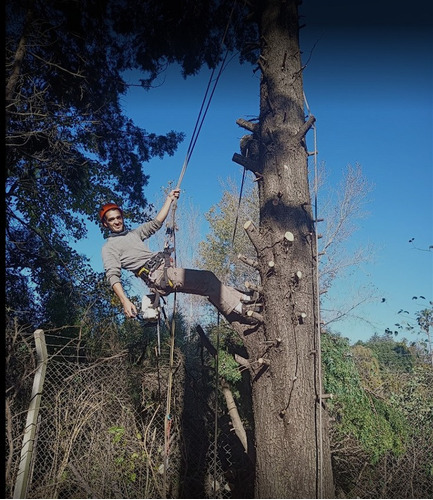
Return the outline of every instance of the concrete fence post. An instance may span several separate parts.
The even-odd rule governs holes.
[[[45,377],[48,357],[44,334],[43,330],[39,329],[34,332],[35,343],[36,345],[37,366],[34,378],[30,403],[27,415],[26,425],[24,431],[19,468],[15,484],[14,493],[13,498],[27,498],[28,483],[30,475],[30,471],[34,449],[35,438],[43,386]]]

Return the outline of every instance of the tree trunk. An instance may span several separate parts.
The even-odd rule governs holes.
[[[310,498],[333,497],[334,493],[327,428],[327,415],[321,403],[320,364],[317,308],[318,294],[315,278],[315,229],[308,185],[307,154],[304,138],[308,130],[314,122],[314,118],[305,119],[301,62],[298,35],[297,0],[267,0],[263,5],[259,20],[261,51],[259,65],[262,72],[259,126],[252,133],[259,146],[255,167],[258,183],[260,206],[260,228],[246,227],[256,248],[264,301],[264,325],[254,333],[244,336],[250,360],[267,358],[266,364],[255,363],[252,375],[257,464],[256,469],[256,498]]]

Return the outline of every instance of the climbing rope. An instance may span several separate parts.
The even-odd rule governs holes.
[[[316,358],[318,386],[318,402],[319,406],[318,417],[318,455],[319,453],[318,462],[319,471],[318,484],[318,497],[323,499],[323,434],[322,389],[322,366],[321,351],[320,310],[320,302],[318,298],[319,294],[319,269],[318,246],[318,181],[317,148],[317,131],[315,123],[312,125],[313,131],[314,180],[314,207],[315,245],[317,258],[316,259],[313,279],[316,292],[313,296],[315,297],[315,312],[316,320],[315,324],[316,346]],[[304,101],[308,113],[311,117],[311,112],[304,92]]]
[[[217,319],[217,334],[216,343],[215,366],[215,399],[214,422],[214,441],[213,445],[214,449],[214,460],[213,483],[213,489],[215,493],[217,490],[216,484],[217,480],[217,468],[218,446],[218,413],[219,409],[218,405],[219,385],[219,360],[220,338],[220,332],[219,328],[220,322],[220,314],[218,310]]]
[[[176,187],[179,188],[183,179],[185,172],[194,149],[203,124],[206,116],[215,91],[225,65],[229,52],[229,50],[227,49],[220,66],[211,91],[209,92],[216,68],[213,68],[210,76],[198,115],[185,158],[178,181]],[[225,30],[221,41],[219,51],[221,51],[231,22],[236,2],[235,0],[233,4]]]
[[[238,203],[234,227],[232,238],[232,248],[234,245],[235,237],[236,233],[239,216],[242,197],[244,184],[246,172],[246,168],[244,168],[242,178],[240,190]]]
[[[164,439],[165,443],[164,452],[164,472],[163,470],[164,491],[165,497],[167,490],[167,473],[169,449],[170,437],[170,431],[172,423],[171,407],[174,364],[175,334],[175,323],[177,308],[177,294],[174,290],[173,308],[170,332],[170,350],[169,373],[167,389],[166,412],[164,428]],[[220,78],[226,62],[229,51],[228,48],[220,64],[218,72],[211,90],[211,86],[215,72],[215,68],[212,70],[201,105],[200,109],[187,151],[176,187],[178,190],[181,184],[194,149],[205,119],[217,85]],[[176,249],[175,240],[177,199],[173,201],[171,210],[172,220],[167,226],[168,240],[172,239],[174,265],[176,268]],[[236,2],[235,0],[232,7],[230,14],[220,45],[219,52],[222,49],[232,18]],[[167,242],[167,247],[169,247],[169,242]]]

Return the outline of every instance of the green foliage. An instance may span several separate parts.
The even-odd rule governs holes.
[[[230,355],[227,351],[221,350],[219,352],[219,367],[221,375],[230,383],[233,384],[239,383],[241,379],[241,375],[239,370],[239,366],[234,359],[232,355]]]
[[[227,50],[239,49],[240,61],[256,62],[257,54],[251,43],[257,39],[256,24],[243,22],[247,8],[227,0],[199,4],[194,0],[186,0],[176,4],[158,0],[130,3],[121,0],[66,2],[29,2],[6,0],[6,170],[6,304],[23,322],[31,327],[77,325],[84,310],[88,324],[90,320],[88,297],[96,301],[98,282],[86,259],[72,250],[72,243],[86,236],[86,221],[97,222],[97,208],[108,200],[121,203],[129,219],[134,222],[145,219],[149,213],[143,190],[149,179],[142,166],[154,156],[172,155],[184,134],[172,131],[159,135],[136,126],[123,112],[121,98],[128,90],[131,71],[142,71],[140,84],[146,91],[169,63],[180,63],[184,76],[196,73],[203,63],[213,68],[222,58],[220,42],[224,33]],[[229,31],[225,32],[230,15]]]
[[[357,344],[351,348],[351,352],[364,388],[373,392],[380,390],[382,386],[383,382],[380,370],[379,361],[372,350],[362,345]]]
[[[108,429],[108,433],[112,435],[112,441],[116,448],[117,455],[114,460],[118,468],[117,470],[121,477],[129,483],[134,483],[137,479],[137,472],[141,471],[142,467],[147,461],[146,454],[142,451],[131,451],[134,449],[140,449],[140,442],[143,438],[139,433],[134,437],[126,435],[126,429],[123,427],[115,426]]]
[[[426,363],[420,363],[415,366],[411,376],[403,388],[399,393],[392,394],[390,398],[395,406],[399,407],[409,422],[410,424],[411,434],[415,434],[428,431],[433,442],[433,368]]]
[[[416,315],[417,322],[419,326],[424,332],[428,332],[432,327],[433,329],[433,308],[431,307],[430,307],[417,312]]]
[[[334,392],[336,396],[329,406],[331,413],[336,419],[332,435],[335,451],[336,464],[335,473],[338,485],[348,497],[358,496],[367,490],[370,498],[386,496],[392,498],[407,494],[406,498],[424,498],[427,492],[431,490],[433,453],[433,368],[424,356],[419,356],[418,345],[408,346],[405,341],[397,342],[388,334],[381,336],[375,335],[367,342],[359,342],[351,348],[346,339],[330,335],[323,336],[326,388],[327,392]],[[365,468],[366,460],[370,460],[370,467]]]
[[[337,421],[335,429],[339,440],[348,435],[354,437],[368,454],[372,463],[376,463],[386,452],[391,451],[397,455],[403,452],[407,434],[407,430],[404,419],[400,411],[373,393],[365,389],[352,356],[348,340],[338,336],[327,334],[322,336],[322,343],[323,353],[322,358],[324,369],[324,386],[325,392],[334,394],[335,399],[330,401],[329,406],[330,413]]]
[[[242,342],[232,329],[222,326],[215,326],[210,329],[210,339],[215,348],[219,346],[218,352],[219,360],[219,375],[232,384],[236,385],[241,379],[241,375],[238,364],[234,359],[234,354],[242,352],[244,356],[244,349],[242,345]]]
[[[125,429],[122,427],[112,427],[108,429],[108,432],[113,435],[113,443],[119,443],[123,437],[125,432]]]
[[[412,354],[404,342],[395,342],[390,334],[385,334],[382,336],[375,334],[367,343],[358,342],[358,345],[364,345],[372,350],[372,351],[378,359],[381,370],[388,370],[402,372],[411,372],[413,365]]]
[[[141,166],[154,156],[172,155],[183,135],[172,131],[164,135],[151,134],[135,125],[123,113],[120,98],[128,89],[123,76],[126,62],[123,56],[124,47],[110,26],[113,22],[106,2],[95,5],[93,1],[73,2],[33,2],[31,8],[26,1],[6,2],[6,126],[6,303],[24,322],[38,327],[48,323],[54,326],[76,323],[86,294],[93,296],[95,280],[87,260],[72,249],[72,243],[86,236],[85,219],[96,222],[99,205],[108,201],[121,201],[130,218],[137,220],[146,216],[146,203],[143,190],[148,178]]]
[[[433,348],[432,343],[431,332],[433,329],[433,302],[430,300],[430,307],[417,312],[416,317],[417,322],[423,334],[425,334],[426,338],[422,340],[422,344],[425,350],[428,354],[430,359],[430,363],[433,368]]]
[[[257,274],[251,267],[241,263],[237,257],[239,253],[249,256],[255,255],[251,243],[242,227],[243,223],[247,220],[258,220],[258,202],[255,186],[247,182],[245,186],[239,209],[239,194],[233,185],[229,185],[223,194],[222,200],[205,215],[211,230],[207,236],[205,241],[200,243],[199,247],[200,257],[200,265],[213,271],[223,281],[234,286],[243,286],[245,281],[257,281]]]

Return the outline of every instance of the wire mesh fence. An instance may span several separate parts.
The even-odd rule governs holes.
[[[218,383],[215,367],[199,343],[191,339],[175,349],[173,367],[170,414],[167,414],[167,394],[170,365],[170,350],[167,342],[162,342],[160,355],[148,350],[146,356],[131,356],[130,350],[109,348],[104,355],[91,362],[85,360],[81,338],[51,334],[46,336],[49,354],[38,419],[26,498],[254,498],[254,467],[235,434]],[[334,478],[339,498],[433,498],[433,434],[426,432],[414,432],[401,455],[387,454],[374,464],[357,441],[349,437],[337,441],[332,432]],[[16,331],[6,335],[6,400],[5,439],[6,485],[5,498],[13,498],[20,464],[20,456],[34,376],[38,365],[33,334]],[[414,407],[413,415],[414,429],[418,424],[418,413]],[[429,412],[422,417],[430,423],[433,414]]]
[[[166,436],[164,428],[165,412],[166,377],[167,365],[161,357],[159,374],[152,380],[142,374],[143,380],[139,382],[140,371],[128,366],[127,353],[120,354],[91,364],[77,364],[66,357],[56,355],[51,357],[48,362],[37,428],[29,486],[27,492],[27,498],[86,498],[90,497],[115,498],[152,498],[176,496],[175,486],[180,465],[178,419],[172,418],[170,441],[170,466],[165,468],[164,461]],[[9,479],[15,477],[19,459],[20,443],[24,425],[25,410],[15,411],[11,409],[10,418],[12,440]],[[176,395],[182,388],[182,370],[178,370],[178,377],[175,382],[174,401],[180,401]],[[137,402],[155,390],[154,397],[140,401],[144,406],[139,415]],[[141,394],[137,392],[138,382],[146,385]],[[172,404],[173,411],[177,413],[176,403]]]
[[[240,496],[235,493],[237,471],[245,471],[245,458],[225,419],[225,410],[217,405],[218,392],[209,386],[208,366],[187,363],[179,348],[175,350],[173,369],[174,373],[169,416],[166,411],[167,388],[170,356],[168,346],[161,345],[161,355],[152,357],[137,365],[133,364],[126,350],[90,363],[81,362],[79,338],[65,341],[58,336],[48,337],[49,355],[40,408],[26,498],[249,498],[248,487]],[[6,433],[6,498],[12,497],[19,467],[21,447],[31,389],[32,377],[37,365],[34,342],[31,335],[17,335],[9,352]]]

